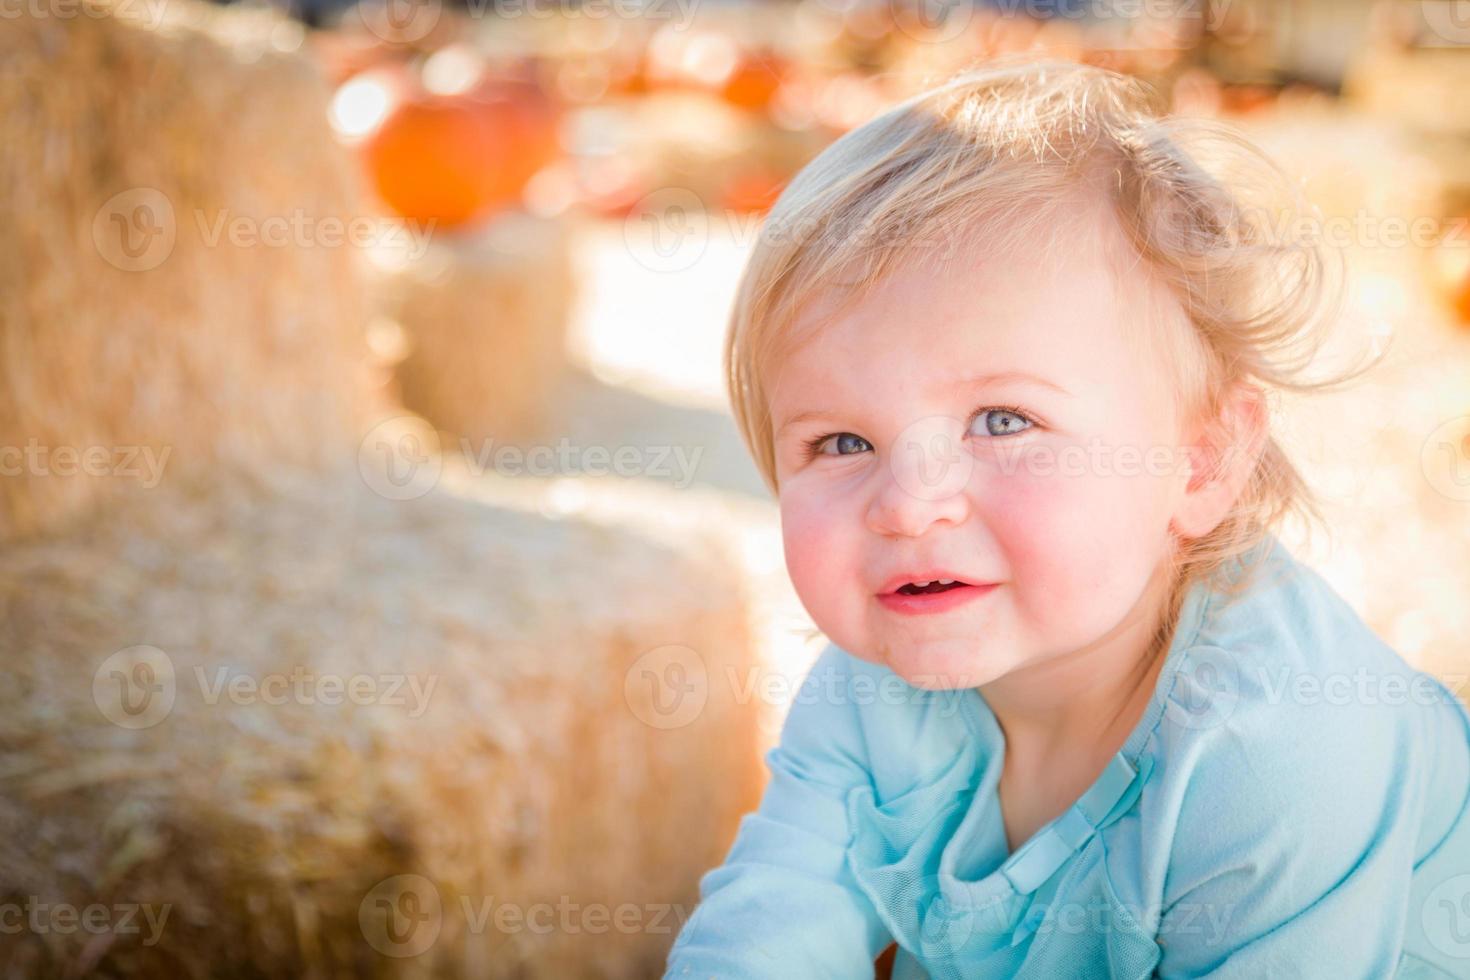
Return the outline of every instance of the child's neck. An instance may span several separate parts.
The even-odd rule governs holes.
[[[1087,647],[1013,672],[980,687],[1005,736],[1007,763],[1014,759],[1028,769],[1051,764],[1075,764],[1100,758],[1106,763],[1122,746],[1149,703],[1167,651],[1182,594],[1165,568],[1157,571],[1136,603],[1114,630]]]

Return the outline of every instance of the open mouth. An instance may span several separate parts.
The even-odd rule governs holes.
[[[907,583],[896,590],[897,594],[906,595],[915,595],[937,593],[968,586],[968,583],[952,580],[940,580],[924,583]]]
[[[998,585],[994,583],[978,584],[952,579],[937,579],[928,581],[909,581],[888,592],[880,593],[876,598],[879,605],[892,612],[905,615],[928,615],[944,613],[961,608],[981,599],[991,593]]]

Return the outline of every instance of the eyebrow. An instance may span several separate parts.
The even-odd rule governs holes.
[[[1003,384],[1028,383],[1043,387],[1060,394],[1070,397],[1070,392],[1053,382],[1035,375],[1020,371],[1003,371],[959,379],[952,388],[977,388],[989,384]]]
[[[783,422],[775,431],[773,438],[777,438],[788,428],[804,422],[822,419],[835,419],[835,414],[830,412],[813,410],[800,412]]]
[[[1019,371],[1003,371],[962,378],[950,385],[951,390],[980,388],[986,385],[995,385],[1027,383],[1042,387],[1071,398],[1070,392],[1055,383],[1035,375]],[[772,439],[778,438],[787,428],[808,421],[824,419],[837,419],[837,413],[815,410],[799,412],[785,421],[776,429]]]

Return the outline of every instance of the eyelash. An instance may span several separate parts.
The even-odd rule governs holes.
[[[1016,415],[1031,423],[1031,427],[1039,426],[1039,421],[1018,407],[1007,405],[988,405],[975,410],[967,421],[966,428],[967,432],[977,419],[988,412],[1002,412]],[[831,432],[808,439],[804,443],[804,459],[809,462],[819,455],[827,455],[819,452],[821,445],[834,436],[845,434],[841,432]],[[1006,438],[1003,436],[992,436],[989,438]]]

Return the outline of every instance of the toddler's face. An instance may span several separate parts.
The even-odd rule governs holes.
[[[1121,284],[1093,233],[1080,234],[1050,263],[1026,253],[992,255],[965,245],[944,270],[920,261],[898,272],[788,355],[773,372],[771,402],[785,554],[796,591],[816,624],[839,648],[889,667],[916,687],[978,687],[1026,665],[1080,650],[1117,628],[1142,597],[1169,550],[1171,520],[1189,478],[1178,413],[1159,354],[1127,339],[1127,316],[1142,309],[1144,288]],[[951,578],[965,585],[914,595],[907,582]]]

